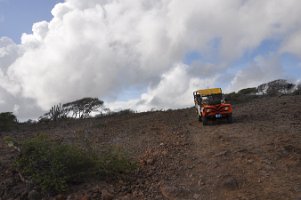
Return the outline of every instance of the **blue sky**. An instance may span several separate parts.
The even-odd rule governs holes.
[[[240,57],[236,59],[231,63],[229,64],[230,66],[225,73],[234,74],[239,70],[247,67],[253,62],[256,57],[260,56],[264,57],[274,53],[277,52],[281,45],[281,39],[274,39],[270,38],[272,39],[263,40],[258,47],[245,51]],[[301,64],[300,60],[296,55],[289,53],[285,53],[277,55],[280,63],[285,73],[278,78],[288,79],[293,82],[301,78]],[[213,50],[209,55],[204,56],[199,52],[195,51],[189,52],[184,56],[183,62],[189,65],[196,61],[205,63],[209,62],[210,63],[219,63],[218,51],[215,51],[219,45],[219,39],[215,39],[210,45]],[[226,79],[224,83],[222,80],[217,82],[215,86],[218,87],[226,86],[228,83]]]
[[[44,20],[48,21],[52,18],[51,11],[55,4],[63,1],[55,0],[0,0],[0,36],[7,36],[14,40],[16,43],[20,43],[20,40],[22,33],[32,33],[32,27],[33,23]]]
[[[292,54],[286,53],[284,54],[282,54],[280,58],[282,64],[286,70],[286,76],[291,78],[297,80],[301,78],[301,63],[300,59],[296,56]]]
[[[186,1],[164,0],[148,1],[150,0],[110,1],[80,0],[57,1],[33,0],[0,0],[0,111],[14,111],[19,116],[25,118],[39,115],[55,104],[68,102],[83,97],[98,97],[113,109],[128,108],[140,111],[152,109],[179,108],[193,105],[191,94],[196,89],[211,87],[221,87],[228,92],[237,91],[243,88],[257,86],[265,82],[281,78],[300,82],[301,74],[301,0],[279,1],[276,5],[274,0],[254,0],[250,1],[232,0],[223,1],[217,0],[192,0]],[[27,33],[20,43],[21,33]],[[51,10],[59,2],[63,2],[54,8],[52,17]],[[33,23],[35,28],[32,33]],[[11,38],[13,42],[5,37]]]

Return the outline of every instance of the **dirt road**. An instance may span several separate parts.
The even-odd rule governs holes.
[[[127,178],[117,180],[88,183],[72,188],[70,192],[59,197],[67,199],[103,199],[107,197],[115,199],[184,199],[204,199],[208,200],[231,199],[274,199],[301,199],[301,96],[284,96],[258,99],[251,102],[234,106],[234,124],[228,124],[224,122],[216,122],[204,127],[198,122],[193,108],[173,111],[140,113],[85,120],[70,124],[42,125],[34,130],[25,130],[17,137],[28,137],[41,131],[69,142],[77,142],[79,136],[88,138],[91,144],[100,146],[113,145],[126,150],[135,159],[139,162],[139,169]],[[9,159],[2,153],[9,151],[4,147],[1,135],[1,160]],[[7,186],[2,180],[1,187],[7,187],[7,191],[12,191],[16,186]],[[24,190],[20,189],[20,195],[16,195],[12,198],[19,197]],[[3,180],[10,178],[2,173]],[[11,192],[6,192],[7,197],[12,197]]]

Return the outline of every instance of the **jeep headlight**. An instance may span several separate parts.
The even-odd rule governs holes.
[[[206,109],[207,114],[208,113],[212,111],[212,109]]]
[[[229,110],[229,107],[225,107],[224,110],[227,111]]]

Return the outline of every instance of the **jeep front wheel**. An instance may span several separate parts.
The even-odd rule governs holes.
[[[233,121],[232,115],[229,115],[227,118],[227,122],[230,123],[234,122]]]
[[[199,114],[198,116],[198,121],[201,122],[202,122],[202,118]]]
[[[208,123],[208,119],[206,117],[202,117],[203,126],[207,125]]]

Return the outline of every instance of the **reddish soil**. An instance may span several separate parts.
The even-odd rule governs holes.
[[[68,143],[78,143],[82,145],[90,145],[101,149],[106,146],[113,146],[126,150],[139,164],[139,168],[127,177],[111,180],[93,181],[72,187],[67,193],[51,197],[42,197],[46,199],[127,199],[131,200],[156,199],[197,199],[214,200],[239,199],[243,200],[252,199],[269,199],[273,200],[294,199],[301,199],[301,96],[293,96],[271,97],[262,98],[246,103],[234,106],[233,123],[229,124],[222,121],[217,121],[203,127],[197,120],[196,113],[193,108],[162,112],[163,111],[111,116],[99,118],[44,124],[38,124],[28,127],[24,127],[13,133],[1,133],[0,142],[0,200],[13,199],[33,199],[32,188],[20,180],[18,173],[13,170],[12,161],[16,154],[15,150],[9,148],[4,144],[3,137],[7,134],[20,140],[43,132]]]

